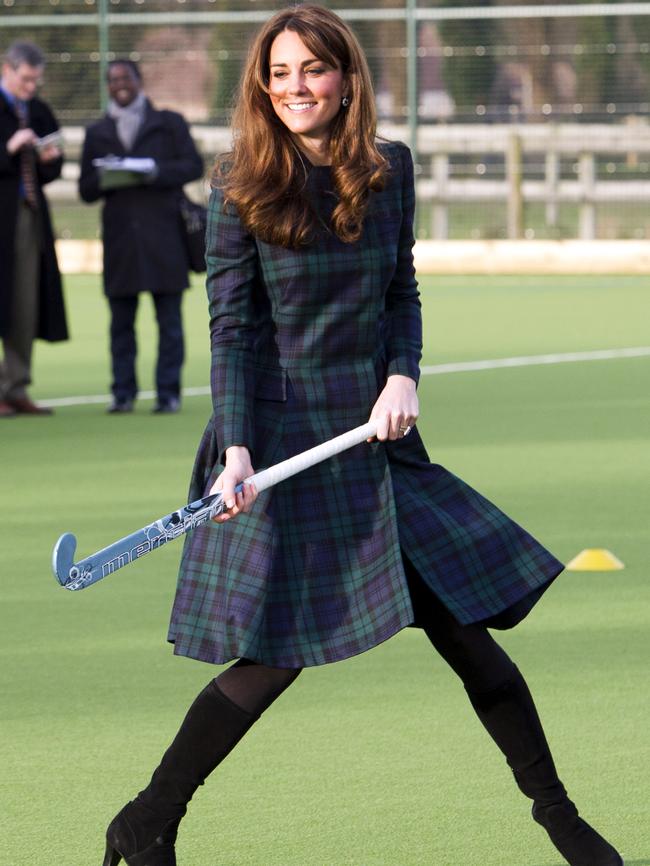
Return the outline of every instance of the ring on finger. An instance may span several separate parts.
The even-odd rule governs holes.
[[[409,433],[411,429],[411,428],[410,424],[406,426],[400,426],[399,429],[400,433],[404,436],[405,436]]]

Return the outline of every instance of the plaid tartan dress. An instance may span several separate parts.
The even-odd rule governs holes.
[[[524,530],[456,476],[430,461],[416,429],[396,443],[361,444],[260,494],[251,513],[221,525],[203,525],[186,536],[169,634],[177,654],[219,664],[241,656],[277,667],[311,666],[336,661],[367,650],[415,621],[403,563],[404,552],[421,577],[462,624],[489,618],[529,598],[530,606],[563,566]],[[384,190],[372,194],[361,240],[345,245],[327,227],[335,202],[329,167],[311,167],[306,178],[308,196],[323,225],[316,242],[297,251],[265,244],[248,233],[232,209],[224,208],[220,191],[212,192],[207,237],[208,289],[211,323],[213,415],[200,443],[191,481],[190,500],[204,495],[221,470],[224,450],[232,444],[248,445],[257,471],[365,422],[388,374],[405,374],[417,380],[421,346],[420,306],[412,259],[414,196],[412,161],[407,147],[397,143],[384,146],[392,168]]]

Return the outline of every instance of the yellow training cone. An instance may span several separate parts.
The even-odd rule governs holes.
[[[566,570],[577,571],[604,571],[619,570],[624,568],[624,564],[612,553],[608,550],[604,549],[586,549],[582,551],[566,565]]]

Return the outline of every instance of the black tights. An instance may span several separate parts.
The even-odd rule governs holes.
[[[478,694],[492,691],[510,680],[516,669],[511,659],[493,638],[485,626],[478,624],[460,625],[438,599],[432,593],[427,621],[422,624],[423,630],[434,647],[461,680],[467,691]]]
[[[414,572],[407,570],[411,592],[423,629],[433,646],[459,677],[468,691],[477,694],[491,691],[509,681],[516,669],[509,657],[493,638],[485,626],[478,624],[460,625],[433,593],[426,589]],[[285,669],[271,667],[241,658],[216,679],[219,688],[233,703],[252,714],[259,715],[298,677],[301,668]]]
[[[260,715],[299,675],[301,668],[291,669],[284,669],[271,667],[245,659],[240,659],[215,679],[220,690],[232,703],[256,717]]]

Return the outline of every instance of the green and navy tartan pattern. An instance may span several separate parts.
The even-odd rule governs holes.
[[[224,524],[202,526],[186,537],[169,634],[176,653],[218,664],[242,657],[281,667],[311,666],[336,661],[365,651],[413,622],[414,614],[403,566],[404,551],[431,589],[463,624],[491,617],[530,595],[556,577],[563,566],[523,529],[445,468],[431,464],[416,429],[400,442],[361,444],[260,494],[252,512]],[[327,228],[335,200],[328,167],[311,167],[306,188],[322,226],[315,242],[299,251],[269,246],[250,235],[216,190],[211,198],[207,237],[208,289],[211,323],[213,415],[201,440],[191,481],[190,500],[205,494],[221,470],[224,450],[231,444],[248,445],[256,471],[366,422],[387,375],[401,372],[417,380],[421,346],[420,306],[412,259],[414,197],[412,160],[404,144],[385,145],[392,172],[384,190],[372,194],[362,237],[357,243],[344,244]]]

